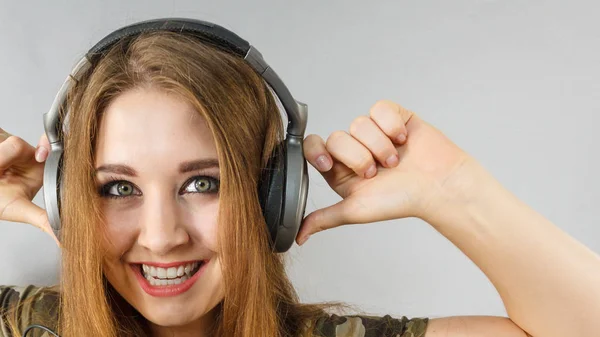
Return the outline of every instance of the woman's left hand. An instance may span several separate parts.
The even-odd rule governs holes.
[[[438,210],[444,200],[460,194],[461,190],[469,187],[469,179],[464,179],[466,163],[475,161],[439,131],[412,112],[391,101],[379,101],[370,110],[369,116],[360,116],[350,124],[349,133],[338,130],[329,136],[326,143],[317,135],[308,135],[304,141],[304,154],[308,162],[321,173],[331,188],[344,199],[339,203],[317,210],[305,217],[296,239],[302,245],[312,233],[346,224],[366,223],[415,216],[427,220],[427,215]]]

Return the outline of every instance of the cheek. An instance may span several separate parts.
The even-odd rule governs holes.
[[[112,205],[106,205],[103,207],[105,223],[101,224],[102,228],[106,234],[103,245],[107,253],[107,258],[113,258],[121,256],[124,253],[134,244],[139,227],[139,215],[134,210]]]
[[[200,203],[190,203],[190,205],[182,220],[184,224],[188,224],[188,232],[190,236],[195,238],[197,241],[211,250],[217,252],[218,250],[218,216],[219,204],[218,200],[213,200],[215,201]]]

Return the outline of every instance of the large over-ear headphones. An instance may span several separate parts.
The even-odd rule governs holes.
[[[303,140],[307,122],[307,106],[295,100],[280,78],[264,60],[258,50],[234,33],[213,23],[191,19],[172,18],[145,21],[133,24],[112,32],[94,46],[77,64],[65,81],[57,95],[48,113],[44,114],[44,125],[51,149],[45,164],[43,184],[46,209],[50,223],[57,238],[61,239],[60,201],[61,193],[61,160],[63,152],[63,146],[60,135],[63,127],[59,119],[59,110],[67,105],[66,97],[69,89],[93,66],[92,62],[123,38],[130,38],[146,32],[163,31],[175,32],[192,36],[209,41],[233,54],[240,56],[256,71],[260,74],[276,95],[287,115],[288,119],[286,138],[272,155],[268,165],[264,168],[258,192],[261,205],[275,252],[285,252],[291,247],[299,230],[301,222],[304,216],[308,187],[307,165],[303,155]]]

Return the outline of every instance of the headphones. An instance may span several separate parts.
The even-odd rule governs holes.
[[[273,247],[275,252],[285,252],[292,246],[304,216],[308,189],[308,177],[306,160],[303,155],[303,140],[307,122],[307,105],[295,100],[288,89],[271,67],[267,64],[258,50],[236,34],[220,26],[209,22],[191,19],[174,18],[143,21],[124,27],[109,34],[88,51],[86,55],[80,60],[62,85],[48,113],[44,113],[44,126],[51,148],[45,164],[43,182],[44,200],[50,224],[57,238],[61,239],[60,201],[61,195],[61,161],[63,153],[63,145],[59,135],[63,132],[63,127],[68,127],[67,123],[63,126],[59,120],[59,110],[67,104],[66,96],[69,91],[93,65],[91,60],[95,60],[121,39],[134,37],[146,32],[169,31],[196,37],[213,43],[230,53],[243,58],[264,79],[275,98],[279,100],[288,117],[288,122],[285,139],[281,142],[272,154],[267,166],[263,169],[259,185],[258,194],[263,214],[265,218]],[[68,121],[68,113],[64,121]]]

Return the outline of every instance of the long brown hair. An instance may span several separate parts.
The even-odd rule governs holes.
[[[188,101],[207,121],[217,144],[221,179],[219,219],[219,257],[222,265],[225,288],[224,301],[218,305],[218,318],[215,324],[215,336],[255,337],[260,336],[277,337],[298,336],[305,327],[324,314],[325,305],[311,305],[301,304],[285,272],[282,255],[272,252],[257,193],[260,171],[283,136],[283,124],[277,104],[260,76],[242,59],[204,41],[176,33],[156,32],[121,41],[103,55],[69,94],[69,128],[64,140],[62,215],[63,226],[62,241],[63,249],[59,332],[63,337],[86,336],[110,337],[117,336],[142,336],[148,333],[147,322],[112,288],[103,275],[103,252],[100,238],[104,235],[99,198],[94,183],[94,145],[101,115],[110,102],[125,91],[142,87],[158,88]]]

